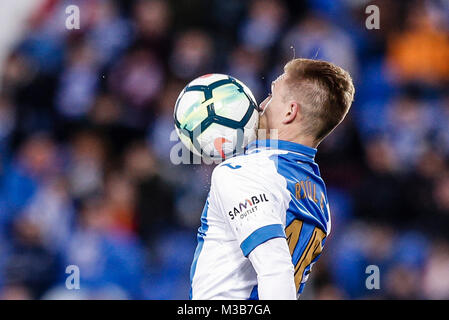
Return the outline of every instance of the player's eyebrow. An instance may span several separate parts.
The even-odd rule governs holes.
[[[275,86],[277,81],[280,80],[283,75],[278,76],[273,82],[272,80],[271,87],[272,92]]]

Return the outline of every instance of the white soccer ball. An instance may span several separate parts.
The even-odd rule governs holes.
[[[185,146],[195,154],[205,158],[224,159],[242,152],[248,143],[256,139],[256,134],[259,118],[256,101],[251,91],[240,81],[228,75],[220,74],[206,74],[192,81],[182,90],[176,102],[174,113],[175,128],[179,137]]]

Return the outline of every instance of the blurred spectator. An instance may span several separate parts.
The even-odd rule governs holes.
[[[2,76],[1,75],[2,81],[2,93],[13,97],[17,94],[19,90],[26,86],[33,78],[36,72],[36,66],[31,62],[29,57],[26,56],[19,53],[15,53],[10,55],[6,61]]]
[[[13,131],[16,124],[16,116],[14,108],[10,99],[5,96],[0,96],[0,150],[7,151],[3,147],[7,146],[8,139],[11,135]]]
[[[120,55],[129,45],[133,38],[130,24],[128,20],[120,16],[115,3],[111,1],[106,1],[98,1],[94,16],[94,21],[91,32],[88,33],[86,37],[91,47],[94,48],[97,53],[97,58],[101,65],[108,65],[116,60]]]
[[[83,198],[90,195],[101,192],[103,185],[103,163],[105,159],[105,146],[99,138],[93,134],[88,132],[79,132],[73,139],[69,149],[70,159],[68,164],[67,175],[70,186],[71,195],[77,199]]]
[[[445,241],[439,241],[434,244],[428,261],[425,270],[423,277],[423,288],[425,296],[430,299],[440,299],[445,300],[449,299],[449,244]]]
[[[143,264],[144,261],[141,249],[133,235],[125,232],[115,227],[114,218],[107,209],[106,203],[101,197],[97,198],[94,197],[83,202],[79,227],[76,229],[68,246],[64,251],[65,257],[65,262],[69,265],[77,265],[82,275],[83,288],[85,288],[89,291],[106,289],[111,285],[117,286],[126,292],[128,298],[135,298],[140,296],[140,286]]]
[[[435,214],[434,221],[436,227],[435,231],[440,233],[441,236],[447,236],[449,233],[449,175],[446,171],[441,176],[436,179],[434,187],[432,194],[435,205]]]
[[[415,1],[413,6],[409,11],[407,17],[405,30],[398,34],[392,34],[389,40],[389,44],[387,54],[387,60],[390,66],[396,73],[398,82],[420,82],[432,85],[439,86],[442,80],[444,82],[449,80],[449,40],[447,36],[447,22],[442,21],[445,17],[441,13],[431,9],[427,2]]]
[[[105,185],[105,202],[106,204],[105,209],[112,222],[111,228],[119,230],[120,232],[132,234],[135,230],[134,220],[135,218],[135,192],[134,187],[129,179],[118,172],[112,172],[107,177]]]
[[[291,59],[294,53],[294,57],[300,57],[322,59],[330,61],[340,66],[349,72],[353,79],[357,79],[358,73],[358,65],[355,53],[355,49],[352,40],[347,33],[318,15],[310,14],[298,22],[296,26],[289,30],[282,42],[283,56],[285,60]]]
[[[404,204],[405,205],[403,217],[413,221],[413,225],[433,234],[438,230],[444,231],[447,226],[442,220],[441,223],[436,223],[437,214],[437,209],[435,208],[434,189],[435,180],[438,179],[441,174],[447,170],[445,166],[444,158],[438,153],[431,149],[422,154],[417,163],[416,169],[405,178],[405,186],[407,186],[407,192],[405,193]]]
[[[67,67],[61,77],[60,86],[56,100],[57,107],[60,113],[66,117],[71,118],[77,118],[85,115],[92,106],[96,91],[96,87],[98,83],[97,68],[97,57],[94,53],[92,47],[89,47],[87,43],[81,43],[76,45],[68,51],[69,55],[67,63]]]
[[[136,37],[136,43],[139,45],[149,49],[156,54],[159,59],[166,59],[169,49],[169,38],[168,31],[171,25],[171,11],[166,1],[160,0],[137,0],[133,8],[133,13]]]
[[[241,42],[247,46],[256,49],[263,49],[265,50],[271,48],[279,38],[283,25],[287,19],[286,14],[286,10],[282,2],[271,0],[253,0],[250,6],[248,19],[244,21],[241,30]]]
[[[6,285],[9,289],[5,291],[6,298],[30,298],[35,299],[40,297],[53,283],[56,279],[58,275],[59,262],[56,255],[50,252],[42,242],[43,231],[35,224],[28,219],[18,219],[14,225],[14,232],[12,240],[12,252],[8,254],[8,258],[5,268],[5,273]]]
[[[171,69],[174,75],[184,80],[190,80],[203,74],[212,72],[211,67],[213,56],[213,44],[208,34],[202,31],[196,30],[190,30],[179,35],[175,39],[174,48],[169,60]]]
[[[264,89],[261,79],[262,72],[264,65],[263,56],[262,52],[245,45],[244,47],[238,47],[232,51],[230,55],[229,68],[226,72],[229,74],[243,82],[250,88],[257,101],[263,101],[266,92]]]
[[[112,94],[102,94],[97,97],[90,114],[90,120],[97,126],[112,126],[117,123],[120,123],[123,111],[123,107]]]
[[[4,189],[6,202],[9,209],[17,213],[27,205],[37,190],[40,185],[53,176],[58,170],[55,146],[52,140],[46,134],[36,134],[28,139],[21,147],[16,160],[5,168],[4,183]]]
[[[156,116],[153,125],[148,128],[148,141],[156,157],[166,165],[170,165],[170,153],[174,144],[179,141],[176,135],[176,141],[172,141],[172,136],[174,132],[173,107],[175,104],[177,99],[184,87],[184,83],[172,80],[167,83],[167,84],[159,98],[155,114]]]
[[[135,109],[133,113],[128,113],[124,114],[124,120],[128,125],[137,126],[145,126],[148,122],[148,116],[144,116],[150,111],[150,103],[154,101],[157,95],[161,89],[164,78],[162,67],[160,63],[152,52],[146,49],[140,48],[136,48],[127,53],[113,68],[109,77],[110,90],[118,94],[121,99]]]
[[[367,172],[356,193],[357,213],[360,217],[374,221],[380,221],[385,222],[392,221],[401,225],[401,215],[404,203],[402,200],[401,187],[401,177],[397,173],[397,169],[399,165],[395,151],[387,140],[380,138],[371,140],[366,146],[366,160],[368,167]]]
[[[407,170],[415,166],[417,160],[427,147],[427,141],[429,133],[432,127],[433,115],[434,110],[421,101],[412,96],[399,97],[390,103],[389,109],[386,118],[386,122],[387,126],[386,131],[388,139],[395,150],[397,160],[401,165],[400,170]]]
[[[165,223],[174,224],[174,193],[172,187],[161,178],[157,171],[156,163],[154,157],[150,152],[144,142],[132,144],[125,154],[125,171],[128,176],[136,187],[136,208],[137,214],[136,221],[138,228],[139,235],[144,243],[151,248],[155,240],[162,230],[161,229]]]
[[[73,204],[69,195],[67,185],[63,179],[59,176],[45,183],[36,193],[30,201],[29,205],[25,207],[23,215],[31,222],[35,224],[42,231],[41,240],[43,245],[50,250],[54,252],[59,252],[67,243],[69,239],[72,226],[74,209]]]

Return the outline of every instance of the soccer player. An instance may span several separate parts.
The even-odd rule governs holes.
[[[339,67],[325,61],[304,59],[295,59],[285,64],[284,71],[272,84],[271,93],[259,106],[260,117],[259,129],[265,129],[268,139],[255,141],[248,146],[245,154],[228,159],[216,167],[212,174],[210,191],[201,218],[201,225],[198,231],[198,243],[191,268],[191,299],[298,299],[314,263],[318,260],[331,229],[331,220],[325,185],[314,159],[319,144],[345,117],[353,101],[354,87],[350,75]],[[276,129],[278,139],[269,139],[271,129]]]

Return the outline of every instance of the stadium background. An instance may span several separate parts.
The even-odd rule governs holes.
[[[333,226],[324,254],[313,269],[303,299],[449,299],[449,1],[374,1],[353,0],[283,1],[260,0],[160,1],[42,0],[28,1],[2,1],[0,7],[0,190],[0,299],[110,298],[115,299],[187,299],[189,288],[189,270],[196,244],[196,230],[209,185],[211,165],[172,165],[169,156],[173,142],[168,139],[173,127],[172,112],[175,99],[184,85],[198,75],[213,72],[229,73],[249,85],[260,103],[268,91],[270,82],[281,72],[283,64],[294,56],[327,59],[349,70],[355,80],[356,94],[352,110],[342,125],[319,147],[317,159],[328,187]],[[66,265],[78,265],[81,275],[81,290],[65,289]],[[81,30],[65,29],[66,7],[71,4],[80,6]],[[369,290],[365,287],[366,267],[373,264],[380,267],[380,290]],[[365,7],[375,3],[380,9],[380,30],[367,30]]]

